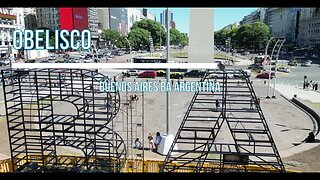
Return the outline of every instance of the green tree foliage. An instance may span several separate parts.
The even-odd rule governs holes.
[[[110,41],[113,46],[114,46],[119,39],[121,35],[120,34],[119,32],[115,30],[108,29],[106,30],[102,30],[101,37],[106,41]]]
[[[181,34],[182,36],[181,43],[180,44],[182,48],[188,45],[188,38],[185,34]]]
[[[144,29],[140,28],[133,28],[128,35],[131,46],[136,50],[141,49],[149,49],[150,45],[150,41],[149,39],[151,35],[152,34],[148,31]]]
[[[232,38],[231,39],[231,44],[238,48],[251,49],[259,50],[261,44],[262,47],[266,44],[271,35],[270,29],[269,28],[265,23],[261,22],[254,22],[256,23],[249,24],[245,24],[237,28],[233,24],[231,29],[227,29],[225,28],[218,31],[214,33],[215,43],[216,44],[221,45],[225,45],[225,42],[228,37]]]
[[[231,31],[232,30],[224,28],[214,33],[215,44],[221,45],[225,45],[225,42],[228,37],[230,37]]]
[[[151,36],[153,40],[153,43],[159,45],[160,41],[160,35],[161,37],[161,43],[162,45],[165,44],[166,40],[166,32],[164,27],[158,22],[153,20],[148,19],[145,19],[135,22],[131,28],[131,30],[137,29],[138,28],[143,29],[149,31]]]
[[[127,41],[125,36],[120,36],[115,44],[118,48],[129,48],[129,45]]]
[[[238,45],[246,49],[255,49],[255,50],[259,49],[261,43],[262,46],[266,44],[271,35],[270,32],[270,30],[268,26],[262,22],[256,22],[252,24],[246,24],[240,27],[237,32],[236,35],[236,39],[238,43]]]
[[[175,45],[180,45],[182,40],[184,39],[182,38],[184,38],[182,33],[180,33],[180,31],[176,29],[170,29],[170,44]]]

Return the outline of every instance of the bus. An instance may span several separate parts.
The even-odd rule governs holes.
[[[134,57],[133,59],[133,63],[166,63],[167,61],[167,59],[166,58],[154,57]]]

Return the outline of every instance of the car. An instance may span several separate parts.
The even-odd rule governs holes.
[[[48,58],[48,60],[56,60],[56,56],[54,55],[50,55]]]
[[[280,72],[290,73],[290,69],[287,67],[281,67],[276,70]]]
[[[185,73],[184,74],[185,77],[203,77],[205,75],[205,71],[199,70],[192,70],[190,71],[189,71]]]
[[[173,72],[170,74],[170,78],[175,79],[183,79],[183,74],[180,72]]]
[[[157,75],[157,76],[162,77],[166,76],[166,71],[162,70],[158,70],[156,71]]]
[[[263,68],[264,70],[263,65],[257,64],[252,64],[248,66],[248,69],[257,70],[263,70]]]
[[[46,59],[42,60],[41,59],[40,63],[46,63],[50,62]]]
[[[235,70],[234,73],[234,77],[238,78],[236,77],[240,78],[245,77],[250,77],[251,75],[251,70],[247,69],[243,69],[241,70],[245,73],[244,74],[239,70]]]
[[[228,80],[229,79],[230,79],[234,77],[233,73],[223,73],[223,71],[215,71],[214,73],[210,74],[209,74],[207,78],[212,79],[220,79],[224,78],[224,74],[226,74]]]
[[[35,63],[35,59],[28,59],[24,61],[26,62],[24,63]]]
[[[0,66],[5,66],[10,64],[10,61],[6,60],[2,61],[0,61]]]
[[[263,72],[259,74],[255,77],[258,78],[265,79],[269,79],[269,72]],[[270,79],[271,77],[271,80],[274,76],[275,77],[274,71],[273,73],[272,71]]]
[[[138,70],[129,70],[126,72],[128,76],[138,76],[139,74]]]
[[[297,66],[298,65],[297,61],[293,60],[292,60],[288,62],[288,65],[291,66]]]
[[[86,63],[92,63],[94,61],[91,59],[84,59],[83,62]]]
[[[309,62],[305,62],[301,63],[301,66],[306,67],[310,67],[311,65],[311,63]]]
[[[152,70],[147,70],[149,71],[144,71],[139,73],[138,76],[140,78],[154,78],[158,75],[157,74],[156,72]]]

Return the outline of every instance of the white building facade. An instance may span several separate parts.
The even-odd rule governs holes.
[[[14,58],[15,57],[19,57],[19,51],[12,48],[12,34],[15,29],[22,29],[22,31],[25,27],[24,23],[24,19],[23,8],[0,8],[0,58],[10,57]]]
[[[142,13],[138,8],[127,8],[128,24],[128,32],[130,32],[131,28],[135,22],[139,21],[145,18]]]

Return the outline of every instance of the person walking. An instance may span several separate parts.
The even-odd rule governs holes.
[[[150,151],[154,151],[154,139],[151,133],[149,133],[148,138],[149,143],[149,147]]]
[[[219,107],[220,109],[220,103],[218,99],[217,99],[215,103],[216,107],[216,109],[217,111]]]
[[[162,138],[159,131],[158,133],[157,131],[154,144],[155,146],[155,152],[159,151],[158,150],[158,148],[160,144]]]

